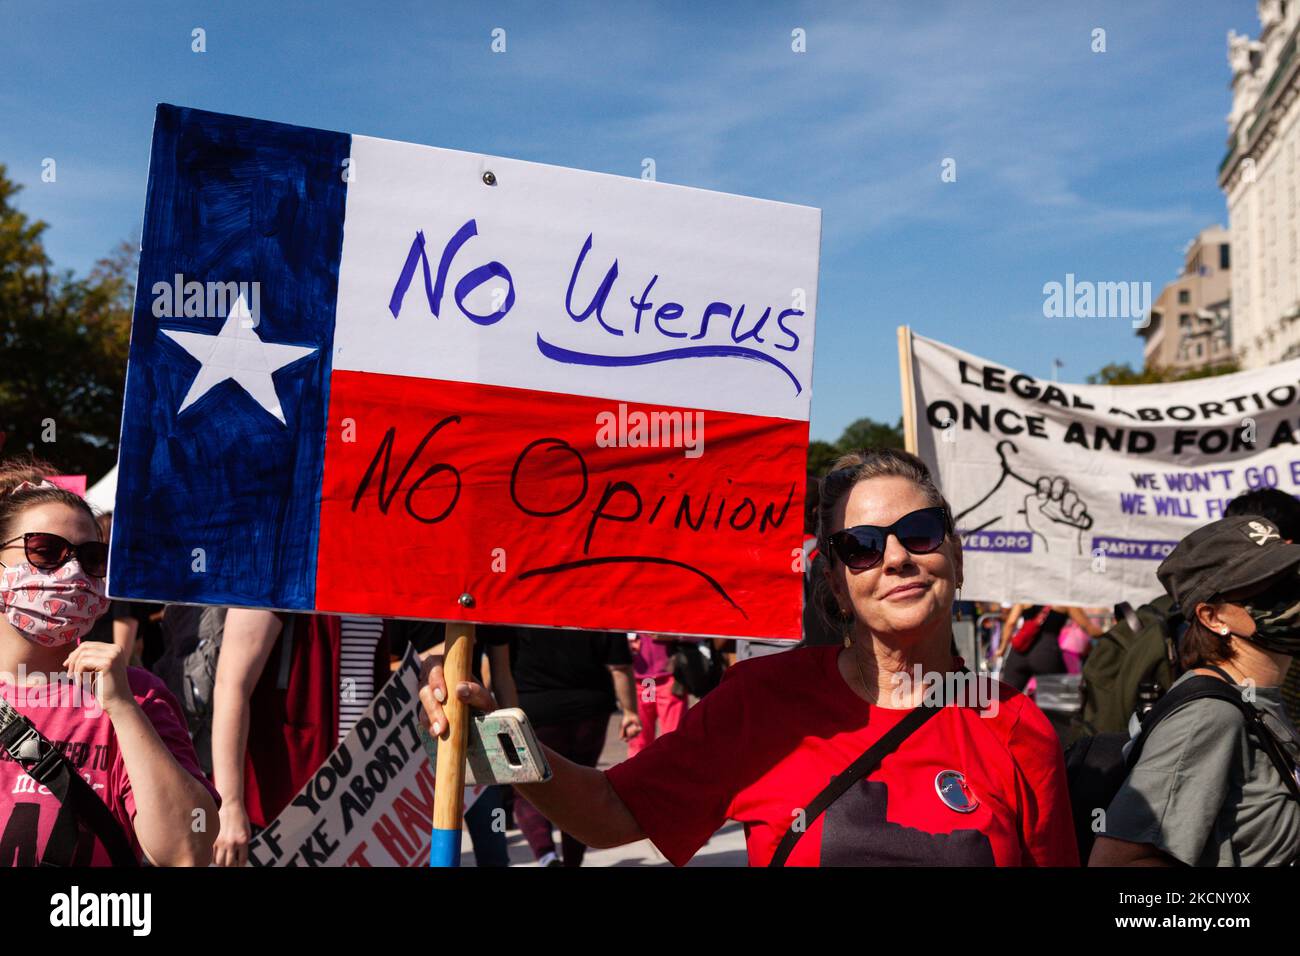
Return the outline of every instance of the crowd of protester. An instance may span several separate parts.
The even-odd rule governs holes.
[[[948,503],[919,458],[887,448],[847,455],[808,489],[804,547],[804,638],[797,644],[650,634],[479,626],[471,682],[449,689],[441,671],[442,623],[109,601],[104,590],[111,516],[96,515],[80,497],[48,482],[49,465],[24,458],[0,462],[0,779],[0,865],[247,865],[249,842],[276,818],[356,723],[409,646],[427,660],[422,717],[435,735],[448,732],[441,704],[452,691],[479,710],[519,706],[529,718],[554,773],[547,783],[487,787],[465,816],[479,866],[508,866],[507,829],[517,828],[539,866],[581,866],[586,849],[649,840],[674,864],[686,863],[728,819],[743,822],[750,865],[1284,865],[1300,854],[1296,655],[1300,646],[1300,502],[1281,491],[1252,492],[1234,501],[1225,518],[1189,534],[1161,565],[1151,591],[1112,611],[1047,605],[957,606],[964,561]],[[1051,708],[1038,686],[1074,674],[1081,699],[1068,734],[1035,703]],[[64,697],[59,675],[98,677],[97,709]],[[962,659],[953,637],[954,614],[978,619],[975,659]],[[626,747],[627,759],[601,769],[611,730]],[[1150,632],[1160,667],[1134,664]],[[940,675],[938,706],[916,674]],[[1111,775],[1100,796],[1080,796],[1099,776]],[[1095,717],[1107,708],[1122,716],[1119,727]],[[1106,757],[1106,730],[1123,748]]]

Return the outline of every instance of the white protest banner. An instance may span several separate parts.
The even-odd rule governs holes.
[[[789,639],[800,638],[800,553],[821,216],[815,209],[659,183],[161,105],[156,120],[126,387],[109,592],[150,600],[469,622]]]
[[[420,661],[410,647],[399,669],[393,673],[352,730],[275,821],[249,843],[249,865],[273,867],[388,866],[425,866],[429,865],[431,818],[434,799],[434,769],[419,732],[418,697]],[[463,803],[467,809],[483,788],[467,786]]]
[[[1240,373],[1164,385],[1098,386],[1049,383],[932,340],[912,335],[914,402],[918,453],[935,470],[935,478],[951,504],[964,547],[964,598],[1105,607],[1122,600],[1137,604],[1163,592],[1154,571],[1179,540],[1194,529],[1219,518],[1232,498],[1247,490],[1275,486],[1295,495],[1300,483],[1300,360]]]

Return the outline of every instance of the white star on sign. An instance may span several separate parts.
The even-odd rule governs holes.
[[[221,330],[215,335],[164,329],[160,330],[200,362],[201,367],[178,410],[178,415],[218,384],[228,379],[234,380],[262,407],[283,424],[287,425],[271,373],[319,350],[315,348],[264,342],[247,320],[248,310],[241,295],[231,307]]]

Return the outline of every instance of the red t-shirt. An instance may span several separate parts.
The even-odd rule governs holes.
[[[18,687],[0,680],[0,693],[71,761],[121,825],[139,859],[144,857],[134,833],[135,799],[111,721],[88,692],[84,696],[69,683]],[[47,788],[38,785],[0,748],[0,867],[36,865],[42,861],[62,805]],[[163,742],[182,768],[202,782],[219,802],[216,791],[200,769],[186,723],[174,697],[159,678],[140,668],[127,668],[128,680],[133,696]],[[72,860],[73,865],[110,866],[112,861],[102,843],[87,836],[79,842]]]
[[[728,671],[720,685],[689,712],[676,732],[662,736],[636,756],[606,771],[607,778],[645,833],[674,865],[684,865],[728,818],[744,823],[750,865],[767,865],[798,814],[841,772],[910,711],[873,706],[856,696],[837,669],[838,646],[816,646],[743,662]],[[998,865],[1075,866],[1079,864],[1060,742],[1046,718],[1028,698],[999,683],[994,707],[949,706],[925,723],[864,780],[854,785],[809,826],[786,865]],[[975,809],[963,812],[941,798],[936,781],[943,771],[961,772]]]

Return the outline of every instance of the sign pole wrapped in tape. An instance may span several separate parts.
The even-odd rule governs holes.
[[[912,361],[904,364],[905,402],[915,426],[917,452],[930,465],[951,504],[965,559],[965,593],[979,600],[1089,606],[1145,601],[1161,591],[1154,570],[1188,532],[1222,517],[1229,501],[1246,490],[1277,487],[1293,495],[1300,491],[1300,360],[1240,373],[1162,385],[1112,386],[1049,383],[902,329]]]
[[[465,759],[471,715],[467,704],[456,695],[455,689],[459,684],[472,678],[471,666],[475,633],[475,625],[453,621],[447,628],[444,664],[444,670],[447,686],[452,692],[443,707],[447,718],[449,739],[447,745],[438,749],[436,773],[437,784],[431,835],[430,864],[433,868],[459,865],[463,815],[462,796],[465,771]]]
[[[799,573],[820,225],[817,209],[163,105],[157,108],[125,401],[109,584],[113,596],[145,600],[449,621],[448,684],[467,678],[474,622],[794,640],[800,637]],[[467,714],[453,694],[449,711],[452,741],[439,748],[438,786],[462,773]],[[435,818],[449,851],[460,835],[459,780]]]

